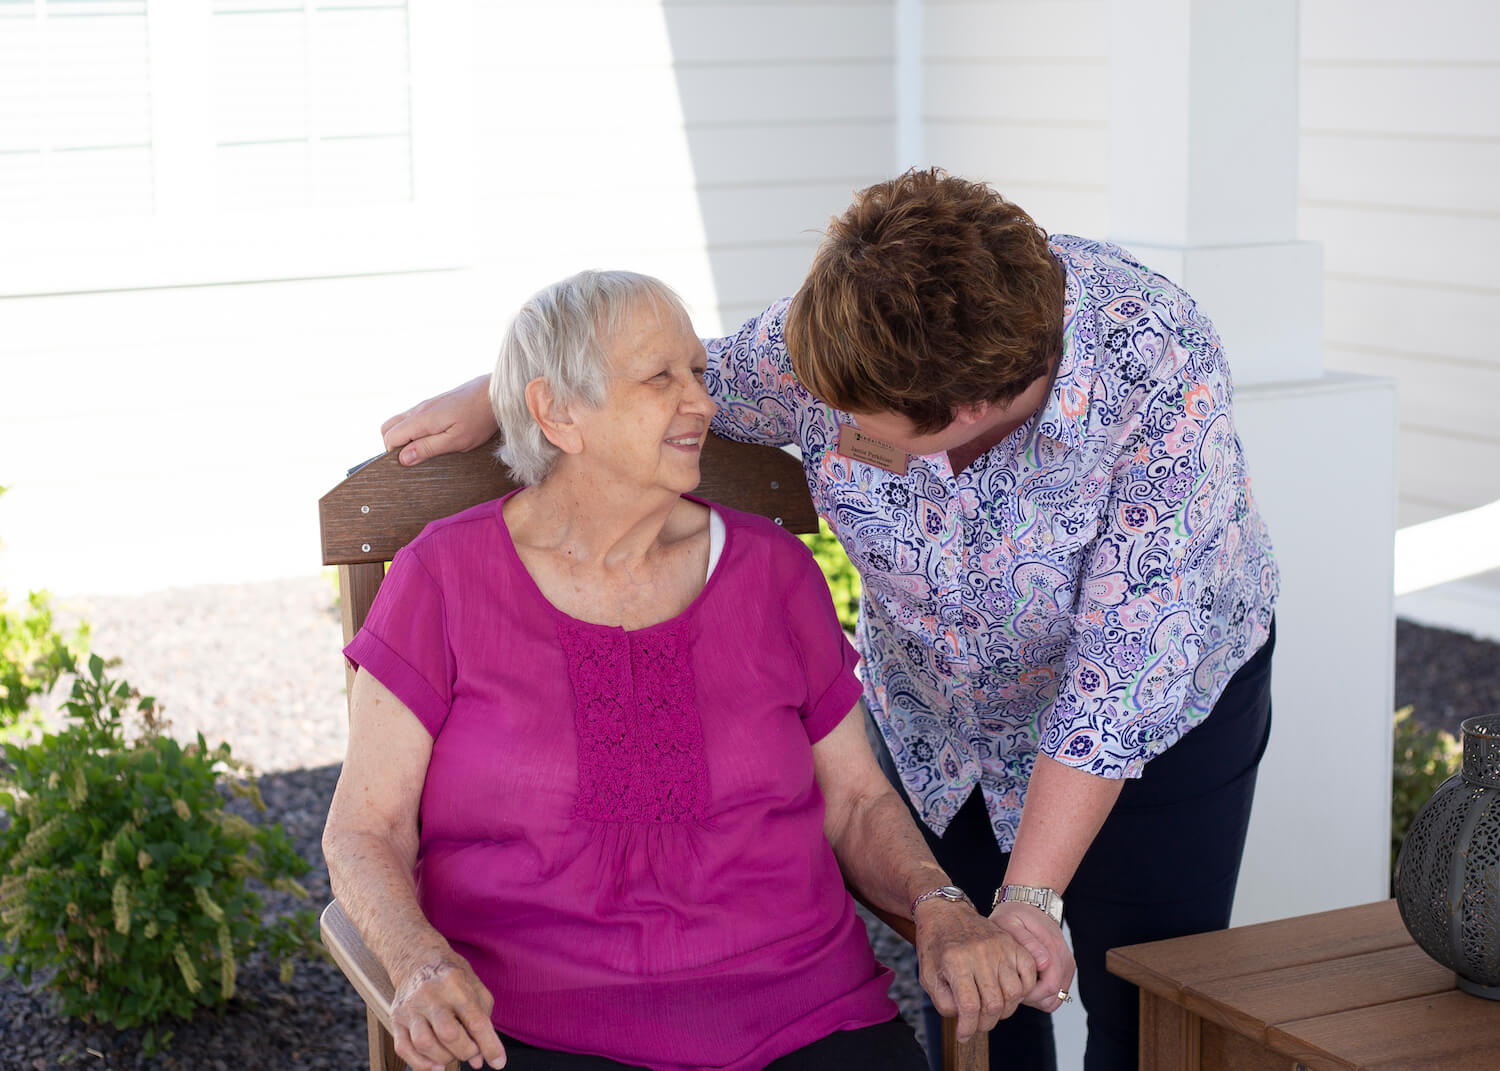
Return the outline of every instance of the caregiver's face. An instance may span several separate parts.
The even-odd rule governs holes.
[[[1030,419],[1045,402],[1051,375],[1042,375],[1032,382],[1016,397],[1005,402],[980,402],[959,407],[949,424],[933,432],[918,432],[909,417],[890,411],[851,414],[860,432],[912,455],[932,455],[956,450],[973,444],[990,445],[999,441]]]

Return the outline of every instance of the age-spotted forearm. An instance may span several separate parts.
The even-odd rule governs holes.
[[[444,937],[428,922],[418,902],[410,857],[392,838],[364,831],[339,830],[331,826],[324,838],[324,851],[332,887],[346,914],[398,988],[415,973],[432,965],[451,961],[456,955]]]

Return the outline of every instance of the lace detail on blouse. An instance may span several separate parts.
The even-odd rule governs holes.
[[[594,821],[640,823],[679,823],[703,818],[708,797],[708,779],[692,669],[687,650],[685,622],[678,621],[647,630],[629,632],[572,621],[560,621],[558,629],[575,698],[575,723],[578,740],[579,794],[572,811],[575,817]]]

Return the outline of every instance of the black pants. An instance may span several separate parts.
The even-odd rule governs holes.
[[[838,1031],[772,1062],[765,1071],[893,1071],[922,1071],[927,1063],[910,1027],[898,1017],[886,1023],[860,1029]],[[507,1071],[639,1071],[635,1067],[596,1056],[557,1052],[536,1048],[502,1035],[507,1054]]]
[[[1268,740],[1271,715],[1271,663],[1275,640],[1274,621],[1268,641],[1232,678],[1208,717],[1148,764],[1142,778],[1129,780],[1063,896],[1078,970],[1075,989],[1088,1014],[1085,1071],[1133,1071],[1137,1066],[1139,1025],[1137,988],[1105,971],[1105,954],[1112,947],[1225,928],[1228,924],[1251,810],[1257,767]],[[980,790],[976,788],[940,838],[918,820],[919,828],[947,874],[987,913],[996,889],[1003,884],[1010,854],[998,850]],[[1052,1071],[1057,1065],[1050,1015],[1023,1006],[990,1034],[991,1069],[1011,1071]],[[928,1001],[924,1009],[931,1068],[940,1069],[940,1019]],[[885,775],[900,789],[892,758],[883,746],[876,748]]]

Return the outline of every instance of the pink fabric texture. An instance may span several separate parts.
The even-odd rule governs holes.
[[[707,773],[683,619],[673,620],[637,636],[565,618],[557,622],[575,698],[575,728],[578,735],[580,790],[574,817],[609,822],[676,822],[703,819],[708,797]]]
[[[723,556],[701,594],[679,617],[629,632],[575,620],[548,604],[515,553],[497,500],[435,523],[396,558],[366,623],[345,653],[395,692],[434,737],[422,800],[416,878],[421,907],[494,994],[496,1026],[528,1043],[660,1069],[754,1069],[835,1031],[890,1020],[889,973],[875,962],[822,831],[824,802],[814,777],[811,746],[839,723],[860,696],[853,650],[842,635],[817,565],[799,542],[765,519],[715,507],[727,524]]]

